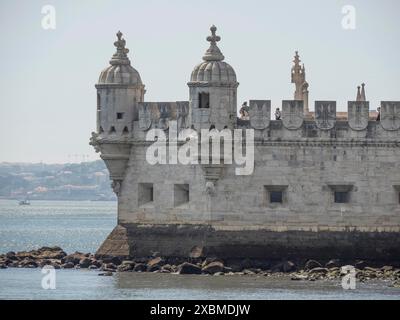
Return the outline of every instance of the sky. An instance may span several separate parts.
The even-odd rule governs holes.
[[[188,83],[193,67],[199,63],[208,45],[205,39],[209,34],[210,25],[215,24],[222,39],[218,44],[228,63],[235,69],[238,81],[238,106],[251,99],[271,100],[272,108],[280,107],[282,100],[293,98],[294,85],[290,83],[290,71],[294,54],[297,49],[306,68],[310,94],[310,109],[314,110],[314,100],[336,100],[339,111],[346,111],[347,101],[356,99],[356,87],[365,81],[367,99],[372,110],[377,108],[381,100],[400,100],[400,0],[359,0],[355,1],[317,0],[296,1],[292,0],[269,1],[263,0],[171,0],[167,1],[77,0],[0,0],[0,30],[2,42],[0,53],[0,162],[34,162],[57,163],[76,162],[99,159],[89,143],[90,133],[95,130],[96,110],[96,92],[94,86],[102,69],[106,68],[114,51],[115,34],[119,29],[124,33],[132,66],[138,70],[146,87],[145,101],[175,101],[188,100]],[[43,5],[52,5],[56,11],[56,29],[43,29]],[[344,16],[342,7],[350,4],[355,10],[355,29],[344,29],[342,23]]]

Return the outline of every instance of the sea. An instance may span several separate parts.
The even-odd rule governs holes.
[[[44,279],[50,274],[43,272],[40,268],[32,269],[9,268],[0,270],[0,299],[68,299],[117,299],[140,299],[157,300],[161,299],[206,300],[222,299],[233,300],[251,299],[258,300],[278,300],[282,299],[301,300],[308,299],[361,300],[400,300],[400,289],[392,287],[390,282],[380,281],[372,281],[364,283],[356,283],[356,289],[344,290],[340,280],[331,281],[292,281],[289,277],[241,276],[237,275],[229,276],[187,275],[148,273],[116,273],[112,276],[99,276],[99,270],[55,270],[50,287]],[[0,200],[0,253],[36,249],[42,246],[61,246],[68,254],[76,251],[85,252],[95,252],[117,223],[117,202],[97,201],[32,201],[30,206],[20,206],[16,200]]]

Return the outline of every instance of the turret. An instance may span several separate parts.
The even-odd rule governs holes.
[[[122,37],[120,30],[117,34],[117,41],[113,43],[117,50],[110,60],[110,66],[102,71],[99,78],[98,84],[96,84],[97,94],[97,132],[101,135],[106,137],[110,136],[115,138],[127,136],[131,134],[133,127],[133,121],[138,120],[138,102],[143,102],[145,91],[140,75],[137,70],[133,68],[127,54],[129,51],[125,46],[126,42]]]
[[[132,135],[133,125],[134,121],[138,120],[138,103],[143,102],[144,98],[145,90],[138,71],[133,68],[127,54],[129,51],[125,46],[126,42],[122,37],[120,30],[117,34],[117,41],[113,43],[117,49],[110,61],[110,66],[103,70],[100,75],[98,83],[95,86],[97,90],[97,132],[93,132],[90,144],[94,146],[96,152],[101,152],[100,156],[104,160],[109,171],[112,182],[112,188],[118,197],[124,188],[123,182],[130,154],[131,146],[129,139]]]
[[[236,125],[237,111],[237,88],[239,84],[236,79],[236,75],[234,69],[227,63],[223,61],[224,57],[216,43],[222,39],[216,33],[217,28],[213,25],[210,29],[212,35],[207,37],[207,41],[210,42],[210,46],[203,57],[203,62],[197,65],[192,72],[190,82],[188,82],[190,99],[189,106],[190,121],[196,130],[203,129],[208,129],[212,127],[221,130],[226,127],[231,129]]]
[[[304,111],[305,115],[309,114],[308,100],[308,96],[309,92],[308,89],[309,85],[306,80],[306,76],[305,67],[300,65],[301,60],[299,58],[298,51],[296,51],[295,56],[293,62],[294,64],[291,70],[291,82],[295,84],[294,100],[302,100],[304,104]]]

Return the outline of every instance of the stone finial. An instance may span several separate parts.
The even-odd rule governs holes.
[[[210,42],[210,46],[203,57],[203,60],[208,61],[221,61],[225,58],[224,57],[221,52],[216,43],[220,41],[221,37],[216,35],[216,31],[217,29],[215,25],[210,26],[211,35],[206,38],[207,41]]]
[[[357,86],[357,94],[356,101],[362,101],[360,90],[360,86]]]
[[[295,51],[294,61],[293,59],[293,61],[295,65],[294,67],[299,67],[300,65],[301,60],[300,60],[299,56],[298,51]]]
[[[215,25],[212,25],[210,28],[210,30],[212,34],[212,35],[207,37],[207,41],[211,42],[211,43],[215,44],[221,40],[220,36],[218,36],[216,35],[216,31],[217,29]]]
[[[130,61],[127,55],[128,51],[130,50],[125,47],[126,43],[125,39],[122,38],[123,35],[121,31],[117,31],[119,32],[116,35],[118,40],[114,42],[114,45],[117,49],[116,53],[111,57],[113,58],[109,61],[111,65],[115,65],[130,64]]]
[[[294,100],[302,100],[304,103],[304,112],[307,116],[309,114],[308,101],[308,89],[309,85],[306,81],[306,77],[305,68],[304,64],[300,65],[301,61],[297,50],[295,54],[293,62],[294,64],[291,70],[291,83],[294,83],[295,85]]]
[[[365,83],[362,83],[361,86],[362,86],[361,91],[361,101],[366,101],[365,87]]]

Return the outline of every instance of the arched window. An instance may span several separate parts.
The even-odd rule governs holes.
[[[101,125],[99,128],[99,133],[101,133],[99,134],[104,133],[104,131]]]
[[[115,127],[113,126],[111,126],[109,133],[112,134],[116,133]]]
[[[123,135],[128,134],[129,134],[129,131],[127,127],[125,126],[122,132]]]
[[[97,93],[97,109],[98,111],[101,110],[101,100],[100,95],[101,94]]]

